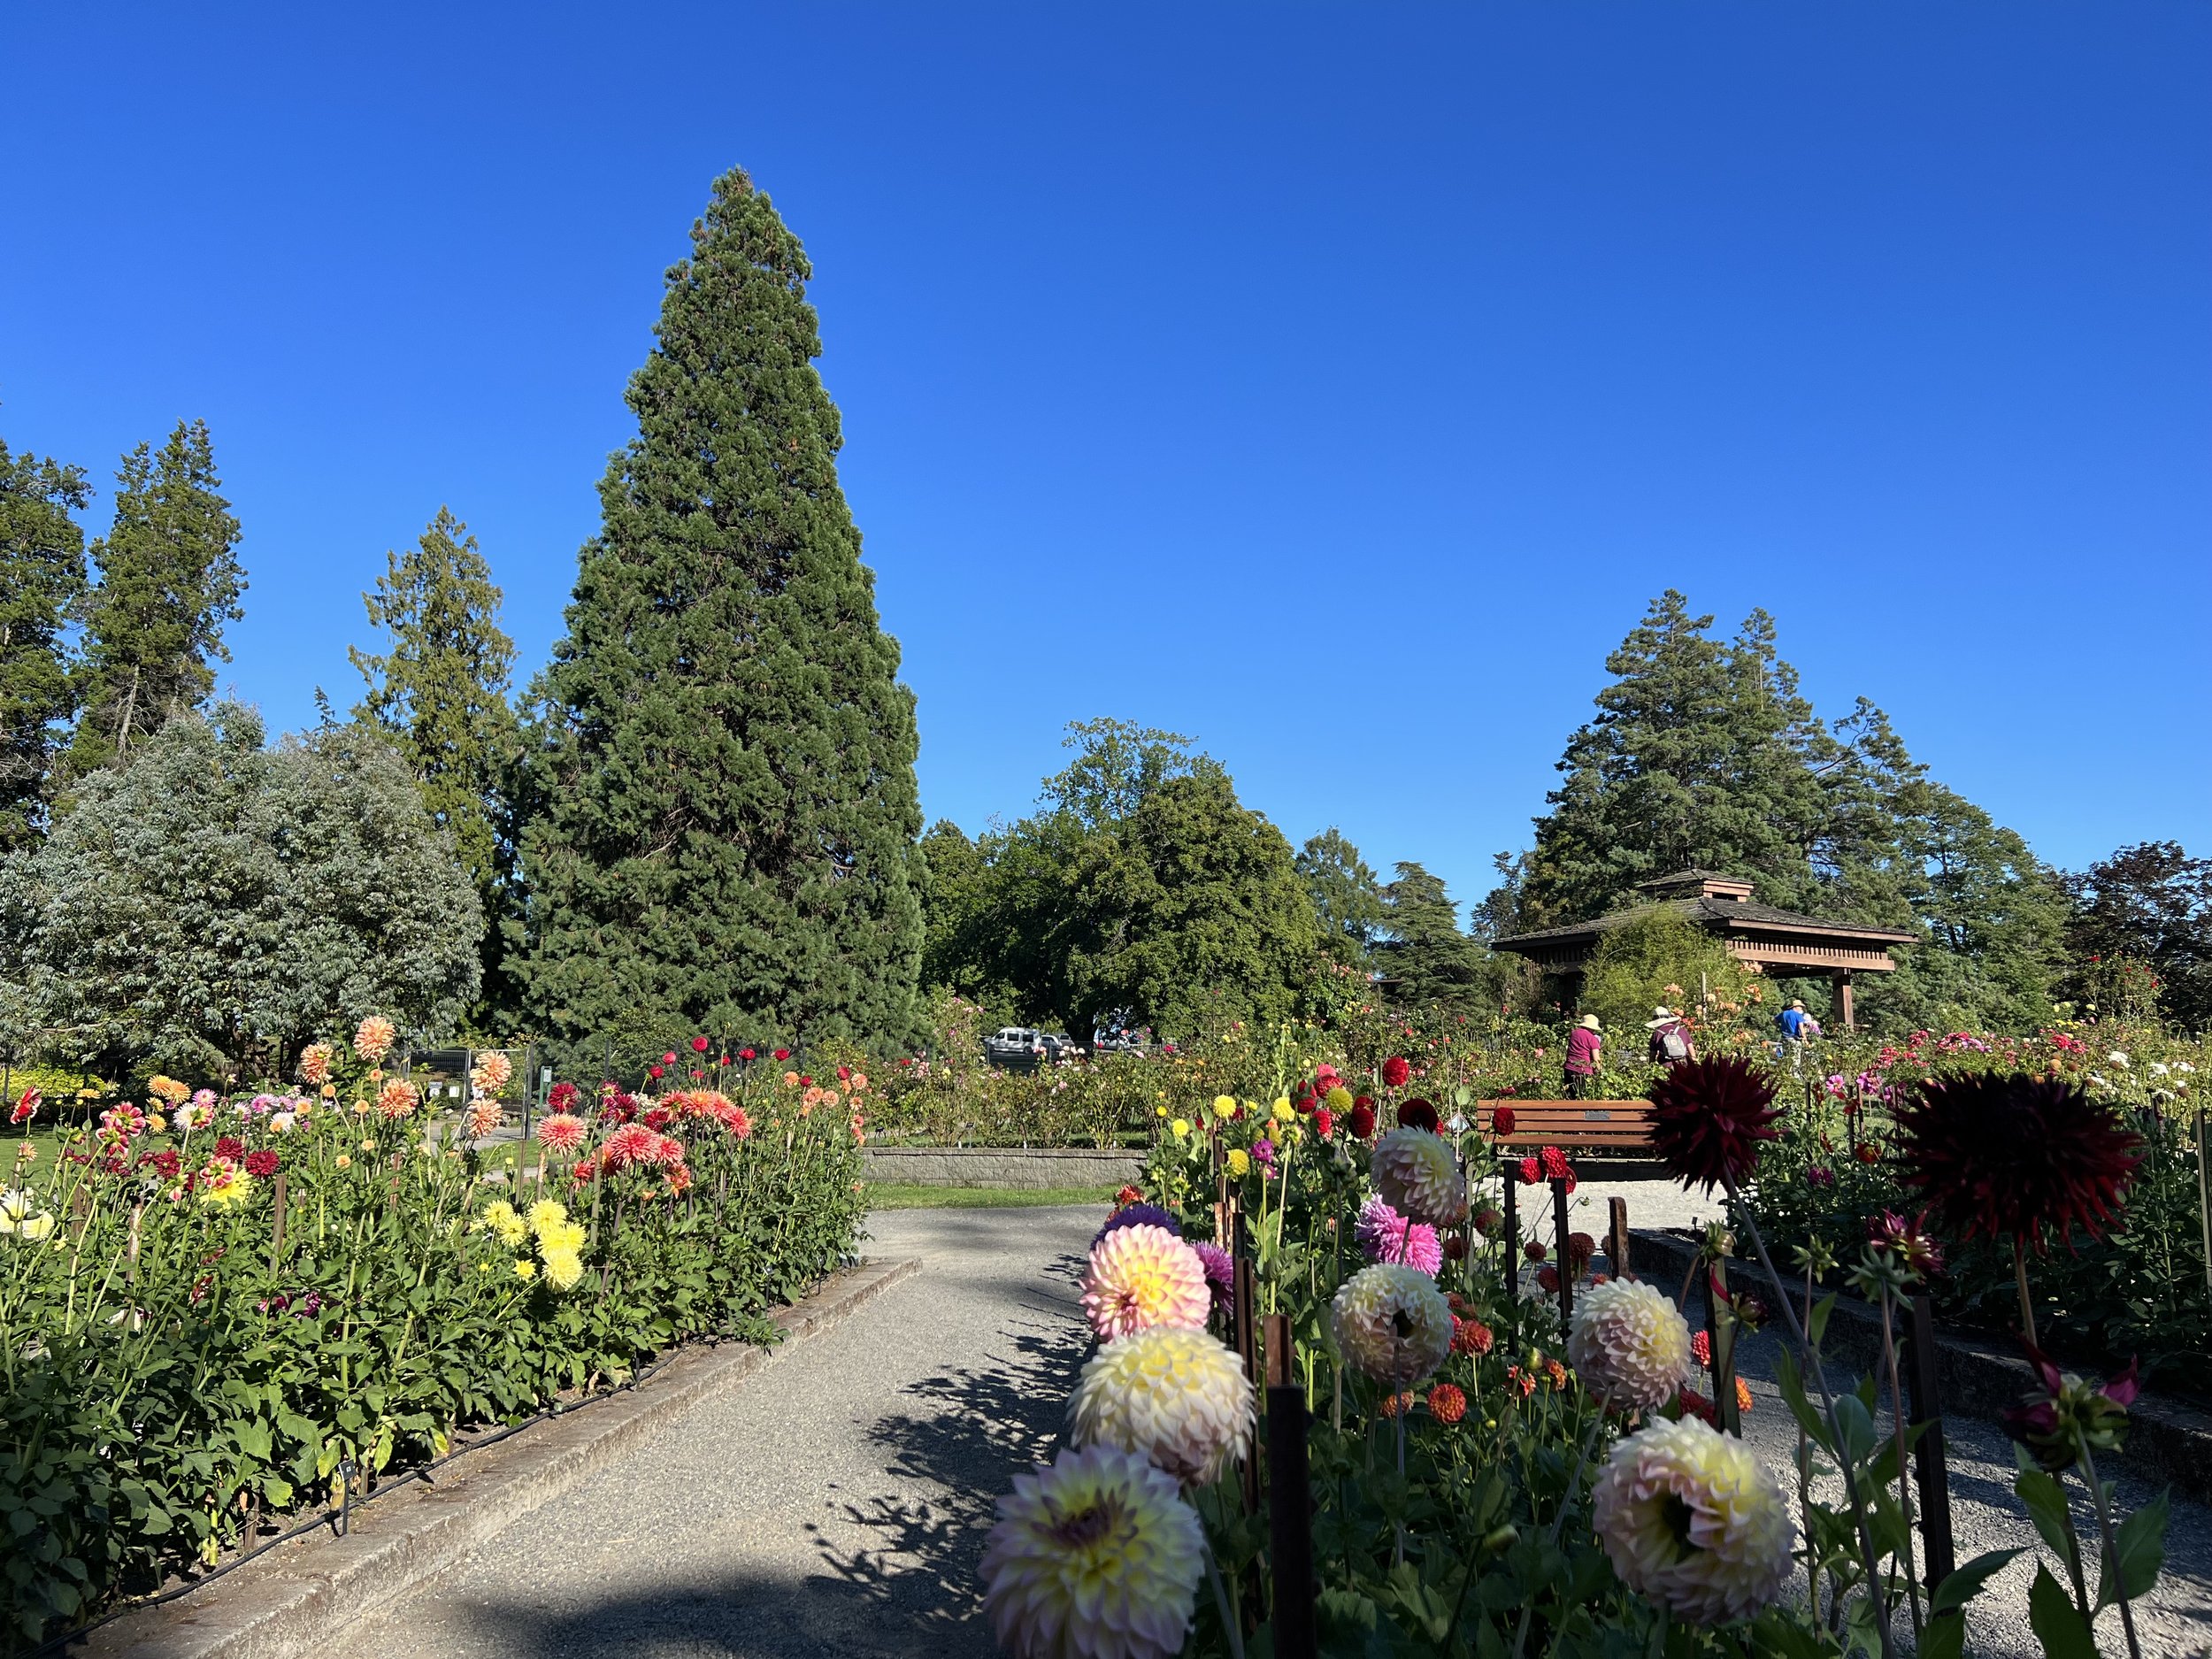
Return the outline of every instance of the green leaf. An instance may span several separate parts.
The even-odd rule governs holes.
[[[2093,1640],[2066,1590],[2053,1578],[2046,1563],[2039,1562],[2037,1574],[2030,1596],[2030,1624],[2047,1659],[2101,1659]]]
[[[1931,1611],[1939,1614],[1962,1608],[1983,1589],[1988,1578],[2021,1554],[2023,1549],[2019,1548],[1983,1553],[1952,1571],[1931,1599]]]
[[[2017,1476],[2013,1488],[2028,1510],[2029,1516],[2043,1542],[2063,1560],[2071,1556],[2066,1496],[2057,1479],[2039,1470],[2026,1470]]]
[[[1824,1340],[1825,1329],[1838,1301],[1838,1293],[1831,1293],[1816,1304],[1810,1311],[1807,1324],[1807,1333],[1812,1348],[1817,1351]]]
[[[1965,1623],[1962,1613],[1953,1612],[1931,1618],[1924,1631],[1917,1651],[1918,1659],[1962,1659]]]
[[[2115,1530],[2115,1549],[2120,1568],[2116,1590],[2108,1570],[2101,1575],[2098,1607],[2108,1606],[2123,1593],[2131,1601],[2146,1594],[2155,1584],[2163,1563],[2170,1493],[2162,1492],[2151,1503],[2127,1517]]]
[[[1809,1401],[1793,1358],[1785,1348],[1777,1353],[1777,1379],[1778,1391],[1798,1422],[1816,1445],[1834,1455],[1834,1446],[1827,1425]]]
[[[1853,1464],[1864,1463],[1876,1447],[1876,1432],[1871,1417],[1864,1403],[1855,1394],[1846,1394],[1836,1400],[1836,1420],[1843,1441],[1842,1451]]]

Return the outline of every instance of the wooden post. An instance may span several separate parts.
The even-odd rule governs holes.
[[[1550,1180],[1554,1202],[1555,1270],[1559,1286],[1561,1324],[1561,1340],[1563,1347],[1570,1334],[1572,1316],[1574,1276],[1570,1245],[1567,1183],[1563,1178]]]
[[[1855,1030],[1853,987],[1853,972],[1848,969],[1838,969],[1832,975],[1832,990],[1843,1028],[1847,1033]]]
[[[1924,1292],[1912,1297],[1909,1347],[1910,1421],[1914,1426],[1927,1425],[1913,1453],[1926,1570],[1926,1589],[1932,1596],[1956,1565],[1950,1507],[1931,1295]]]
[[[2208,1192],[2208,1145],[2205,1111],[2200,1108],[2195,1112],[2200,1225],[2208,1290],[2212,1290],[2212,1192]]]
[[[1256,1386],[1262,1382],[1257,1349],[1256,1277],[1249,1254],[1248,1232],[1240,1211],[1233,1211],[1233,1259],[1234,1292],[1233,1328],[1236,1348],[1248,1379]],[[1259,1502],[1259,1472],[1257,1457],[1247,1456],[1243,1461],[1241,1485],[1244,1511],[1248,1515],[1257,1511]]]
[[[1518,1298],[1518,1271],[1521,1250],[1517,1211],[1517,1177],[1509,1165],[1505,1173],[1503,1187],[1505,1255],[1504,1273],[1509,1298]]]
[[[1616,1279],[1632,1278],[1630,1256],[1630,1237],[1625,1199],[1617,1195],[1609,1199],[1608,1256],[1612,1276]]]
[[[1277,1659],[1314,1659],[1317,1650],[1314,1606],[1317,1589],[1312,1562],[1311,1504],[1308,1468],[1307,1423],[1303,1390],[1298,1383],[1288,1317],[1271,1314],[1264,1325],[1273,1647]]]
[[[273,1239],[270,1263],[270,1272],[273,1281],[279,1271],[284,1240],[288,1205],[287,1187],[287,1171],[280,1168],[274,1178]]]

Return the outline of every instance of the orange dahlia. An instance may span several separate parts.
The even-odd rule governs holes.
[[[1448,1425],[1459,1423],[1465,1416],[1467,1402],[1463,1391],[1452,1383],[1440,1383],[1429,1391],[1426,1402],[1431,1414],[1437,1421]]]

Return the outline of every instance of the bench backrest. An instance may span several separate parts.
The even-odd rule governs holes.
[[[1499,1144],[1522,1149],[1548,1145],[1598,1150],[1647,1150],[1650,1148],[1650,1102],[1642,1099],[1624,1100],[1521,1101],[1507,1100],[1483,1102],[1477,1113],[1478,1127],[1490,1133],[1495,1109],[1510,1108],[1515,1118],[1513,1132]]]

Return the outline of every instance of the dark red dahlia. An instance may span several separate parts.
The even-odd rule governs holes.
[[[1491,1125],[1494,1134],[1502,1137],[1510,1136],[1514,1132],[1517,1118],[1513,1109],[1509,1106],[1501,1106],[1494,1109]]]
[[[1397,1111],[1398,1125],[1437,1133],[1440,1121],[1435,1108],[1426,1100],[1417,1097],[1402,1103]]]
[[[1347,1132],[1352,1138],[1363,1141],[1371,1137],[1374,1132],[1376,1120],[1372,1108],[1363,1102],[1354,1106],[1346,1119]]]
[[[1896,1103],[1899,1177],[1927,1201],[1941,1230],[1969,1237],[2015,1238],[2043,1252],[2051,1234],[2068,1241],[2076,1225],[2097,1239],[2134,1177],[2141,1140],[2077,1084],[2024,1075],[1981,1074],[1924,1083]]]
[[[280,1166],[280,1156],[274,1149],[264,1149],[249,1154],[243,1162],[248,1174],[259,1179],[265,1179],[275,1175]]]
[[[1409,1075],[1409,1065],[1403,1057],[1393,1056],[1385,1060],[1381,1069],[1382,1079],[1386,1086],[1393,1087],[1402,1087],[1408,1081]]]
[[[1544,1179],[1542,1166],[1538,1157],[1531,1156],[1520,1160],[1517,1168],[1518,1179],[1522,1184],[1533,1186],[1540,1183]]]
[[[573,1082],[562,1081],[555,1084],[549,1093],[548,1109],[549,1112],[556,1114],[572,1112],[580,1092]]]
[[[242,1142],[234,1137],[225,1136],[219,1139],[214,1148],[214,1156],[229,1159],[234,1162],[244,1157],[245,1148]]]
[[[1548,1248],[1539,1240],[1529,1240],[1523,1245],[1523,1253],[1530,1262],[1543,1262],[1548,1255]]]
[[[1321,1139],[1326,1139],[1331,1135],[1333,1126],[1333,1115],[1329,1109],[1325,1107],[1316,1110],[1314,1119],[1317,1133]]]
[[[1573,1173],[1571,1164],[1560,1148],[1555,1146],[1545,1146],[1540,1150],[1540,1160],[1545,1177],[1548,1179],[1570,1179]]]
[[[1652,1142],[1668,1171],[1686,1185],[1701,1185],[1707,1189],[1740,1183],[1749,1176],[1756,1163],[1756,1142],[1778,1138],[1772,1124],[1778,1114],[1770,1104],[1777,1091],[1773,1081],[1741,1058],[1721,1056],[1685,1061],[1670,1068],[1650,1090]]]

